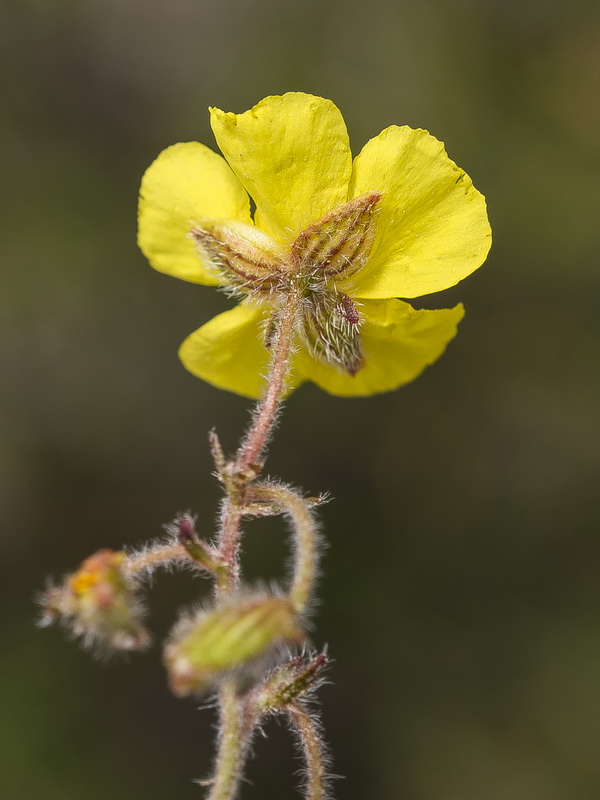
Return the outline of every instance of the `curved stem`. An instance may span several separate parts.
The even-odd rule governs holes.
[[[295,549],[292,581],[289,593],[289,597],[293,607],[300,614],[305,612],[311,598],[317,573],[319,552],[318,548],[319,540],[317,526],[311,508],[310,502],[303,498],[300,493],[287,486],[266,483],[252,488],[252,499],[273,504],[286,514],[292,524]]]

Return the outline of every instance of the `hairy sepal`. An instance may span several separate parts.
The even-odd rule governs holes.
[[[339,206],[301,232],[293,244],[291,250],[291,260],[294,271],[300,274],[309,274],[315,272],[327,278],[346,278],[358,271],[366,262],[370,254],[375,234],[374,216],[381,194],[377,192],[369,192]]]
[[[191,231],[191,235],[206,266],[219,277],[225,287],[235,294],[270,293],[279,282],[285,269],[285,261],[281,250],[269,236],[254,226],[234,221],[220,221],[208,220],[195,226]]]
[[[356,374],[365,362],[360,334],[362,319],[356,305],[346,294],[332,289],[325,289],[320,291],[313,291],[305,296],[301,310],[301,334],[303,341],[313,358],[331,365],[352,376]]]

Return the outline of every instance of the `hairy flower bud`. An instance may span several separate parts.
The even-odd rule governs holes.
[[[143,649],[149,642],[149,636],[141,624],[142,608],[135,594],[135,583],[123,569],[127,554],[106,549],[98,552],[84,561],[76,572],[68,576],[62,585],[50,587],[42,599],[44,613],[41,624],[47,625],[59,619],[69,625],[76,636],[81,636],[86,644],[96,643],[110,649],[125,650]]]
[[[267,677],[261,686],[254,690],[252,701],[254,707],[259,714],[282,711],[289,704],[306,696],[314,691],[322,683],[322,675],[329,662],[325,652],[312,656],[298,656],[274,668]]]
[[[282,644],[302,642],[303,632],[288,598],[262,595],[239,599],[183,620],[176,626],[170,639],[166,646],[164,659],[169,673],[169,684],[175,695],[182,696],[203,690],[223,677],[237,673],[266,659]]]

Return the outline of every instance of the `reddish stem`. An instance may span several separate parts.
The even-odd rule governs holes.
[[[272,359],[265,392],[257,408],[253,423],[237,454],[236,467],[240,473],[248,468],[261,467],[260,462],[278,413],[285,391],[285,381],[288,374],[291,348],[296,326],[297,315],[300,299],[295,293],[290,293],[278,311],[276,330],[272,343]]]
[[[220,580],[219,590],[230,591],[239,585],[239,560],[238,556],[241,531],[240,525],[243,514],[243,496],[245,483],[256,477],[260,471],[265,448],[277,417],[285,391],[285,382],[289,371],[291,351],[296,327],[300,298],[295,292],[290,292],[276,312],[276,326],[271,346],[272,358],[265,391],[256,409],[251,427],[239,448],[235,460],[230,468],[233,479],[239,481],[239,491],[230,490],[224,504],[219,546],[220,557],[229,565],[227,575]]]

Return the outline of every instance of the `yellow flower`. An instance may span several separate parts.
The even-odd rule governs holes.
[[[451,287],[482,265],[492,241],[484,199],[467,175],[448,158],[441,143],[425,131],[392,125],[368,142],[353,162],[344,120],[333,102],[299,92],[266,98],[242,115],[210,109],[212,129],[224,158],[198,142],[177,144],[164,150],[143,176],[139,209],[139,246],[155,269],[195,283],[223,286],[243,301],[208,322],[184,341],[179,352],[186,369],[216,386],[251,397],[260,396],[269,360],[269,318],[282,295],[293,288],[302,294],[298,341],[290,381],[291,388],[309,380],[335,395],[356,396],[388,391],[410,381],[442,354],[464,313],[461,305],[445,310],[416,310],[398,298],[414,298]],[[250,197],[257,209],[252,217]]]

